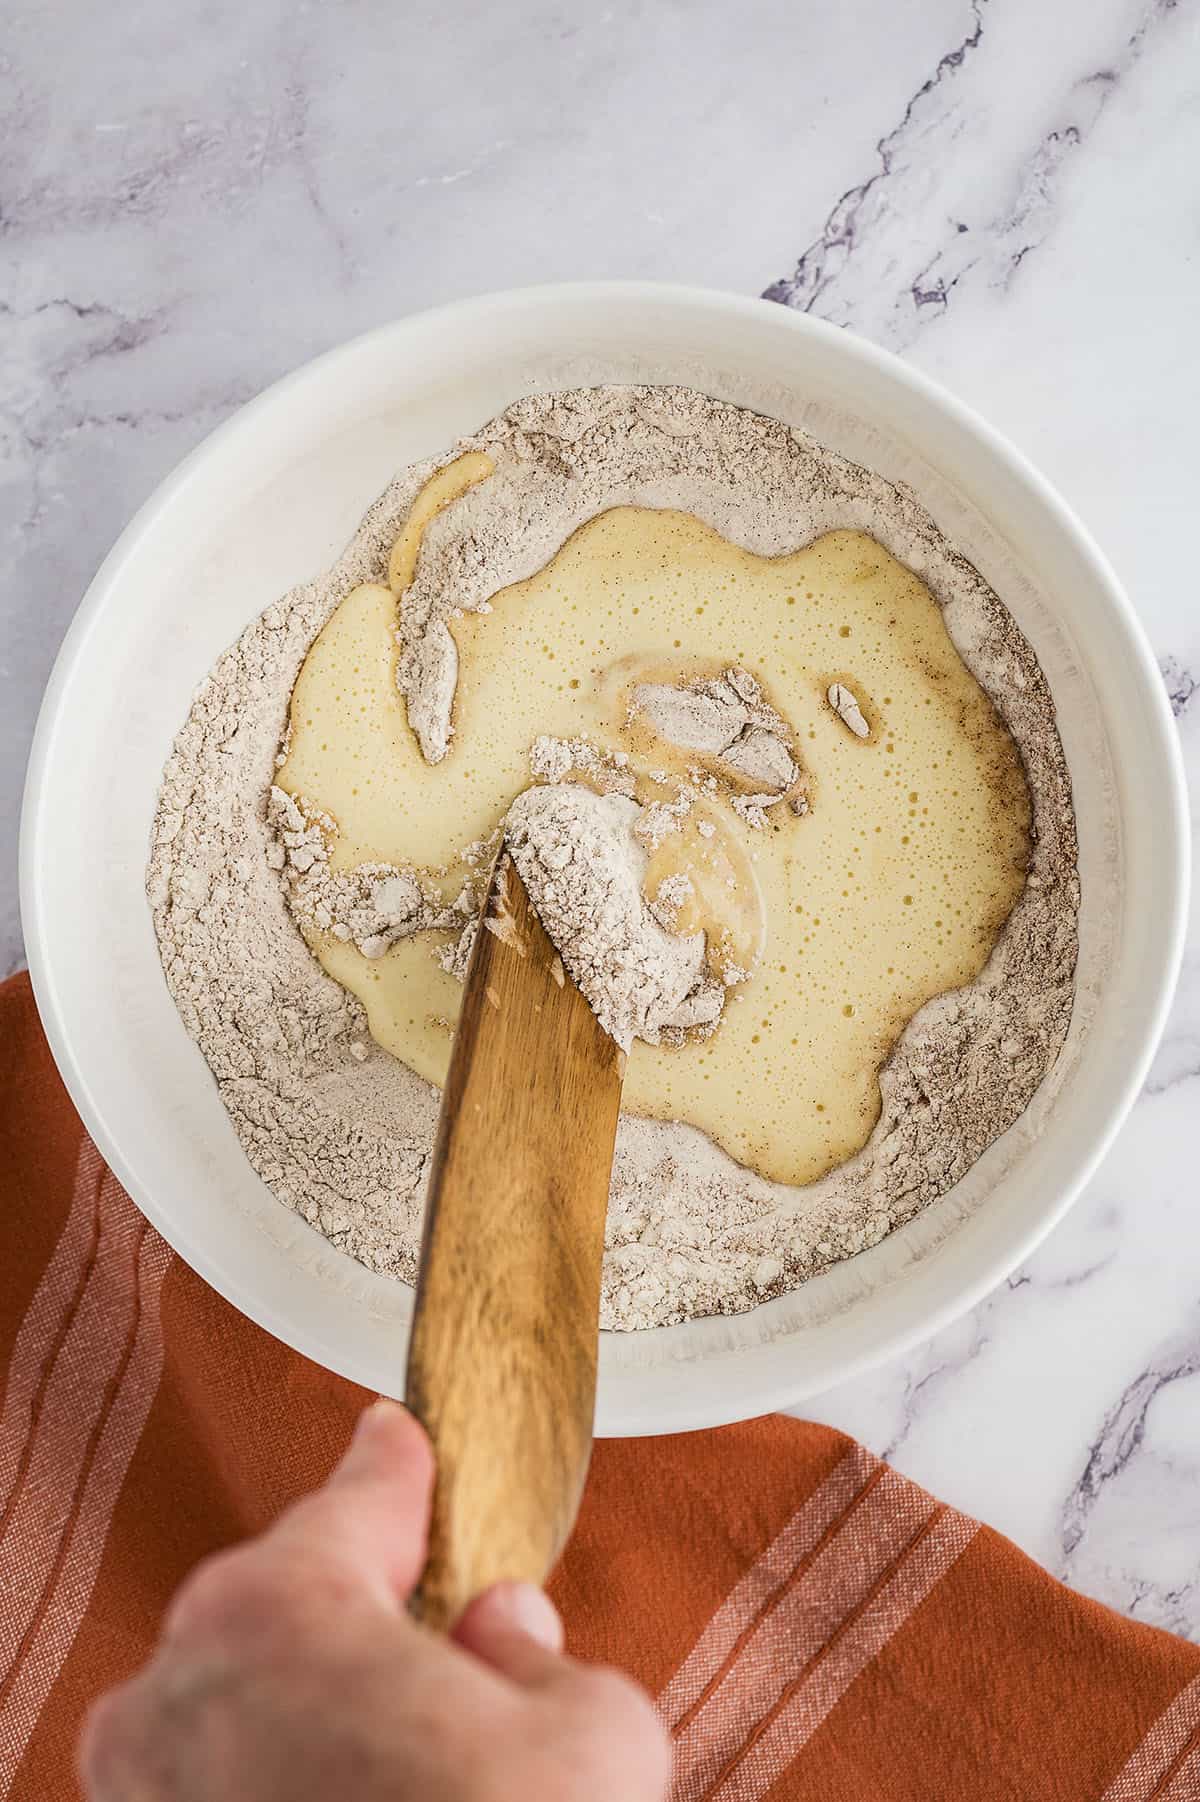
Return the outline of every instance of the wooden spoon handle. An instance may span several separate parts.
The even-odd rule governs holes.
[[[507,854],[501,852],[472,956],[443,1099],[432,1166],[407,1375],[407,1401],[432,1438],[438,1462],[428,1560],[415,1605],[422,1620],[447,1629],[474,1595],[499,1579],[545,1580],[573,1524],[590,1455],[597,1357],[600,1262],[624,1057],[568,978]]]

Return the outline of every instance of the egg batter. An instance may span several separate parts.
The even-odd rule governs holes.
[[[810,1184],[862,1148],[880,1113],[879,1071],[906,1024],[928,1000],[978,977],[1021,890],[1030,853],[1030,799],[1018,750],[993,704],[960,658],[931,590],[867,532],[838,529],[787,555],[759,556],[680,508],[614,505],[578,526],[533,575],[491,593],[487,608],[450,619],[456,666],[450,742],[438,762],[427,761],[397,683],[399,605],[414,578],[429,521],[450,516],[470,489],[485,505],[493,459],[475,450],[445,465],[421,490],[392,549],[388,584],[364,583],[344,598],[311,647],[292,694],[286,754],[275,783],[322,825],[331,872],[380,866],[414,874],[425,896],[469,894],[509,805],[529,783],[531,747],[548,740],[584,746],[600,767],[645,805],[688,806],[648,853],[646,896],[683,876],[673,929],[706,932],[715,974],[734,978],[716,1028],[672,1044],[635,1044],[623,1098],[629,1113],[696,1126],[738,1162],[779,1183]],[[374,1040],[429,1081],[443,1081],[462,987],[434,955],[451,943],[452,929],[414,931],[374,957],[306,921],[306,937],[324,969],[363,1002]],[[796,778],[775,794],[702,748],[663,736],[639,695],[698,692],[739,671],[781,723],[777,741]]]

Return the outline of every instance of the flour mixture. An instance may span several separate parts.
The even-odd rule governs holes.
[[[278,1196],[368,1266],[410,1278],[416,1266],[423,1184],[475,918],[502,830],[566,966],[630,1058],[610,1206],[602,1315],[608,1327],[636,1327],[743,1309],[872,1243],[948,1189],[1022,1112],[1063,1045],[1072,1006],[1078,891],[1070,791],[1048,691],[1031,651],[999,601],[910,496],[791,429],[684,389],[588,390],[524,400],[441,460],[407,471],[375,505],[338,569],[269,609],[222,660],[198,696],[165,773],[148,886],[168,980],[254,1164]]]

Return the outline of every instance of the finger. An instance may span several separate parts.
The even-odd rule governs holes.
[[[398,1403],[379,1400],[362,1413],[346,1453],[323,1487],[292,1506],[266,1534],[262,1547],[292,1560],[310,1561],[316,1569],[335,1561],[341,1572],[355,1574],[378,1599],[395,1608],[411,1594],[425,1561],[435,1460],[427,1437],[416,1419]]]
[[[76,1761],[84,1792],[91,1802],[110,1802],[120,1794],[127,1739],[124,1699],[120,1691],[111,1691],[91,1704],[85,1716],[76,1751]]]
[[[563,1631],[560,1616],[544,1592],[530,1583],[505,1582],[495,1585],[469,1604],[450,1635],[457,1644],[523,1687],[542,1686],[571,1668],[562,1655]]]

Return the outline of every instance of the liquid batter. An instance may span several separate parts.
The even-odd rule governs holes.
[[[992,704],[960,660],[929,589],[867,534],[839,530],[790,555],[766,559],[736,547],[689,513],[618,506],[582,525],[539,573],[494,595],[490,614],[465,614],[452,624],[460,663],[450,753],[436,766],[423,760],[395,683],[397,596],[411,581],[425,524],[492,469],[476,451],[439,472],[420,494],[391,558],[389,587],[367,584],[348,594],[313,644],[293,692],[288,753],[277,784],[337,823],[329,860],[336,871],[375,861],[416,869],[451,896],[461,884],[464,848],[492,834],[515,795],[529,784],[529,746],[544,733],[630,754],[643,800],[670,791],[670,773],[703,761],[628,725],[628,695],[637,680],[687,682],[736,666],[751,673],[789,728],[808,811],[779,803],[757,827],[716,794],[653,859],[646,890],[683,865],[694,881],[678,930],[704,925],[728,964],[752,964],[750,980],[733,988],[715,1034],[674,1048],[635,1044],[624,1087],[626,1111],[694,1124],[739,1161],[780,1182],[809,1183],[865,1143],[879,1110],[878,1070],[907,1021],[929,998],[977,977],[1022,887],[1029,850],[1030,804],[1019,753]],[[308,941],[325,970],[364,1002],[373,1038],[431,1082],[443,1081],[462,988],[434,959],[447,934],[418,933],[376,959],[315,930]],[[828,700],[840,684],[853,696],[869,729],[863,737]]]

